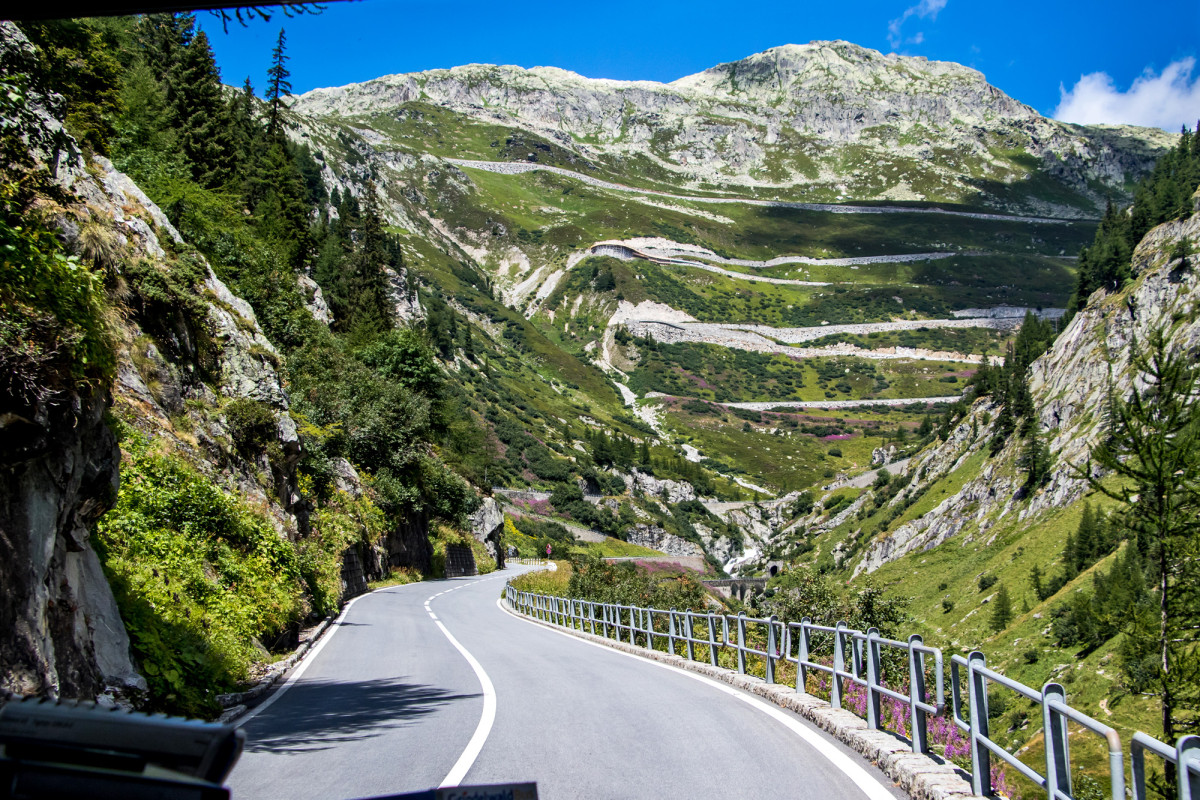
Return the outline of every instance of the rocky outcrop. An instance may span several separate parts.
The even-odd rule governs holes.
[[[183,240],[160,209],[127,177],[101,156],[86,159],[55,117],[54,101],[31,94],[28,112],[19,122],[34,164],[46,165],[59,191],[54,208],[63,243],[123,287],[115,298],[111,333],[118,367],[111,389],[64,395],[39,407],[24,408],[13,398],[0,399],[0,627],[0,669],[6,689],[93,700],[108,691],[128,694],[146,688],[131,662],[128,637],[100,562],[88,539],[88,527],[115,500],[120,453],[104,419],[109,412],[168,452],[179,454],[220,484],[269,510],[283,536],[303,526],[303,509],[295,508],[293,468],[301,449],[278,368],[280,356],[260,328],[252,308],[225,285],[199,256],[176,257]],[[277,434],[266,453],[242,453],[232,438],[224,410],[232,399],[253,400],[274,417]],[[17,72],[29,44],[10,22],[0,23],[0,64]],[[168,276],[191,282],[180,302],[163,302],[162,287],[173,286]],[[141,294],[142,281],[153,283],[158,291]]]
[[[387,281],[387,289],[389,297],[394,306],[395,315],[398,322],[404,323],[425,318],[424,311],[420,305],[416,293],[408,283],[407,271],[402,268],[395,270],[386,267],[382,270]]]
[[[896,456],[896,449],[895,445],[891,445],[886,448],[882,447],[876,448],[872,451],[871,460],[871,465],[874,467],[885,466],[895,460]]]
[[[674,556],[704,556],[704,550],[698,545],[666,531],[659,526],[643,524],[636,524],[627,530],[627,542],[662,552]]]
[[[103,421],[110,401],[105,391],[89,396],[74,395],[57,404],[19,408],[8,397],[0,405],[0,547],[0,649],[0,688],[20,693],[93,698],[105,693],[124,695],[147,688],[130,660],[129,640],[97,556],[89,541],[89,527],[113,500],[117,489],[119,453],[114,437]]]
[[[743,552],[742,543],[724,534],[717,534],[702,523],[693,522],[693,527],[700,536],[705,551],[716,559],[723,565],[728,563]]]
[[[54,374],[39,391],[0,393],[0,632],[0,689],[23,693],[105,700],[136,694],[147,687],[131,662],[127,633],[88,533],[91,525],[114,501],[118,482],[119,449],[104,419],[112,401],[107,387],[82,388]],[[57,99],[31,95],[23,117],[16,123],[34,162],[44,164],[64,193],[65,203],[86,201],[86,194],[106,197],[105,188],[87,172],[81,155],[55,115]],[[33,49],[12,23],[0,22],[0,65],[6,73],[28,72]],[[59,222],[68,245],[80,234],[79,218],[66,213]],[[145,221],[137,218],[112,235],[137,238],[150,229]]]
[[[627,475],[622,475],[627,491],[631,492],[639,491],[651,496],[662,499],[672,504],[696,499],[697,495],[693,486],[689,483],[662,479],[640,472],[635,468]]]
[[[311,277],[302,274],[298,276],[297,280],[303,294],[305,306],[313,318],[327,326],[333,324],[333,315],[323,295],[321,287]]]
[[[496,562],[498,568],[504,568],[505,553],[501,541],[503,531],[504,515],[499,505],[494,498],[488,497],[483,499],[478,509],[470,515],[468,522],[472,536],[486,546],[489,553]]]

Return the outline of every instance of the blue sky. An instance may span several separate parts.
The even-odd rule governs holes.
[[[981,70],[992,84],[1045,114],[1079,122],[1124,122],[1176,129],[1185,122],[1194,127],[1200,114],[1200,3],[1195,0],[1093,0],[1089,2],[945,0],[854,0],[847,2],[670,2],[615,0],[605,3],[551,2],[523,3],[362,0],[330,3],[322,15],[287,18],[278,9],[269,22],[254,21],[244,28],[234,23],[225,34],[217,20],[201,12],[198,19],[210,35],[225,83],[240,84],[248,74],[257,88],[263,85],[273,42],[281,26],[286,28],[294,91],[365,81],[382,75],[477,63],[559,66],[589,77],[668,81],[781,44],[840,38],[877,50],[957,62]]]

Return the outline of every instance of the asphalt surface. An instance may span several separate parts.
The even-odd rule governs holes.
[[[517,567],[487,576],[387,588],[358,598],[300,666],[285,690],[277,691],[246,719],[247,748],[229,780],[235,798],[360,798],[436,788],[450,776],[463,785],[537,781],[540,798],[730,798],[779,797],[820,799],[906,797],[879,771],[799,717],[727,686],[555,632],[508,614],[497,605],[505,579],[528,569]],[[494,691],[494,725],[480,732],[486,709],[482,679],[438,623],[475,659]],[[472,740],[483,745],[474,760],[463,754]],[[805,736],[822,740],[815,748]]]

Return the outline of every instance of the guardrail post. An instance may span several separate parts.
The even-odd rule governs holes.
[[[1066,717],[1052,709],[1050,701],[1056,701],[1066,706],[1066,694],[1063,686],[1056,683],[1047,683],[1042,690],[1043,729],[1045,744],[1047,792],[1049,797],[1056,797],[1056,792],[1072,793],[1068,730],[1068,721]]]
[[[982,740],[990,738],[988,715],[987,682],[986,677],[977,671],[977,667],[986,666],[986,657],[981,651],[973,651],[968,657],[968,674],[970,721],[970,738],[972,761],[972,778],[973,790],[976,795],[988,796],[993,793],[990,772],[990,752]]]
[[[707,624],[709,643],[709,649],[710,661],[713,666],[718,666],[718,650],[716,642],[715,619],[715,615],[710,613],[706,615],[707,617]]]
[[[668,651],[671,655],[675,655],[676,623],[676,610],[672,607],[669,612],[668,641]]]
[[[737,626],[738,670],[740,674],[746,674],[746,661],[744,645],[746,628],[745,627],[745,612],[743,611],[738,613],[737,622]]]
[[[689,608],[685,613],[687,656],[689,661],[695,661],[695,644],[694,617],[693,613]]]
[[[802,618],[800,630],[800,637],[798,645],[796,685],[796,692],[807,693],[807,681],[808,669],[806,665],[809,660],[810,634],[808,627],[812,620],[807,616]]]
[[[629,615],[629,642],[631,645],[636,646],[636,626],[633,606],[628,607]]]
[[[1176,745],[1178,799],[1183,800],[1200,800],[1200,736],[1194,735],[1187,735],[1179,738]]]
[[[928,753],[928,741],[926,711],[918,705],[924,702],[926,690],[924,668],[924,654],[917,649],[923,644],[923,638],[918,634],[914,634],[909,637],[909,651],[910,739],[914,753]]]
[[[879,644],[877,640],[879,633],[878,628],[872,627],[866,632],[865,653],[867,680],[867,716],[868,726],[872,729],[878,729],[882,727],[880,696],[878,689],[881,669],[879,654]]]
[[[777,638],[776,633],[777,617],[772,614],[767,621],[768,633],[766,652],[765,678],[767,683],[771,684],[775,683],[775,655],[777,647]]]
[[[847,628],[845,621],[839,621],[835,627],[834,638],[834,651],[833,672],[831,676],[831,707],[839,709],[842,707],[841,690],[841,673],[845,671],[844,632]]]

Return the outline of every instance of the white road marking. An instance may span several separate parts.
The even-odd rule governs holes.
[[[776,706],[744,693],[733,687],[696,673],[583,639],[554,628],[547,628],[505,607],[502,599],[497,599],[497,606],[503,611],[521,620],[578,642],[637,660],[690,678],[736,698],[769,716],[792,731],[841,771],[871,800],[895,800],[894,796],[878,780],[852,759],[819,735],[811,731],[797,719]]]
[[[460,653],[472,668],[481,685],[484,700],[481,718],[475,731],[464,750],[450,771],[437,788],[459,786],[478,757],[494,723],[496,714],[497,698],[494,686],[489,677],[475,657],[454,637],[440,620],[430,611],[429,615],[448,640]]]

